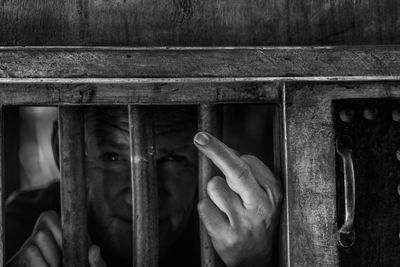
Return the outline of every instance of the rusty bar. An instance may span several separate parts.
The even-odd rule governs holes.
[[[82,111],[80,107],[68,106],[59,106],[59,124],[61,171],[61,216],[63,240],[63,267],[81,267],[88,266],[88,249],[87,226],[86,195],[86,185],[84,169],[84,124]]]
[[[1,143],[0,152],[0,265],[1,267],[5,265],[5,238],[4,240],[5,234],[5,212],[4,214],[5,208],[5,198],[4,175],[4,140],[3,136],[4,121],[3,117],[4,113],[4,107],[5,106],[1,105],[0,110],[0,145]]]
[[[133,105],[128,105],[129,115],[130,143],[131,172],[132,193],[132,200],[133,204],[132,208],[133,218],[132,222],[133,230],[133,267],[153,267],[158,266],[158,193],[156,172],[155,151],[154,121],[152,107]]]
[[[198,125],[199,131],[205,131],[219,138],[222,136],[221,131],[222,127],[221,120],[221,108],[215,105],[203,104],[199,105],[198,120]],[[200,238],[201,260],[202,267],[217,267],[222,265],[220,260],[214,250],[209,236],[204,226],[200,222]],[[211,177],[217,174],[217,169],[208,158],[201,153],[199,153],[199,198],[200,200],[207,197],[206,186]]]

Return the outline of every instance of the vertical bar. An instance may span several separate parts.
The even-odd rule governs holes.
[[[205,131],[219,138],[221,135],[221,126],[220,122],[221,118],[219,108],[215,105],[203,104],[199,106],[199,118],[198,125],[199,131]],[[201,260],[202,267],[216,267],[221,266],[221,263],[213,248],[212,244],[204,225],[200,224],[200,238]],[[217,171],[216,167],[212,163],[208,158],[201,153],[199,153],[199,198],[200,200],[207,197],[206,187],[208,182],[212,176],[216,175]]]
[[[4,111],[4,139],[8,141],[4,145],[4,154],[8,156],[4,158],[4,166],[7,166],[4,171],[4,177],[20,177],[20,167],[19,152],[19,148],[22,142],[22,138],[25,136],[20,136],[20,123],[21,125],[21,131],[28,132],[26,128],[22,126],[27,126],[22,117],[20,117],[20,106],[8,106]],[[20,179],[5,179],[4,188],[4,200],[13,192],[21,188],[21,183]]]
[[[155,151],[154,121],[152,108],[143,106],[129,105],[128,109],[129,113],[130,147],[132,192],[133,214],[132,227],[133,225],[133,267],[153,267],[158,266],[158,192],[156,172]]]
[[[59,123],[61,176],[61,216],[63,240],[63,267],[82,267],[88,265],[88,250],[87,227],[86,194],[86,185],[84,169],[84,126],[83,115],[80,107],[66,106],[59,106]]]
[[[5,218],[5,203],[4,198],[5,200],[4,175],[4,137],[3,139],[4,130],[3,132],[4,121],[3,117],[4,113],[4,107],[5,106],[1,105],[0,110],[0,140],[1,144],[0,151],[0,267],[4,266],[5,264],[5,238],[4,240],[5,234],[5,222],[4,224]]]
[[[285,104],[286,106],[285,91],[285,84],[283,83],[279,85],[280,89],[279,94],[280,100],[279,104],[275,105],[274,109],[273,132],[273,146],[274,168],[274,172],[277,177],[282,180],[282,185],[286,193],[287,180],[285,180],[286,176],[285,166],[286,162],[286,115]],[[286,208],[287,202],[285,198],[282,205],[282,210],[280,222],[279,239],[279,258],[278,262],[280,267],[290,267],[290,261],[288,244],[288,215],[286,212]]]
[[[274,174],[279,178],[277,179],[281,179],[282,167],[282,143],[283,143],[282,138],[282,124],[281,105],[276,105],[275,107],[274,105],[273,116],[273,168]]]
[[[282,256],[280,260],[284,259],[284,261],[280,261],[282,267],[291,267],[291,257],[290,228],[290,211],[291,209],[289,199],[289,181],[288,172],[289,168],[288,155],[288,142],[287,135],[288,131],[287,126],[288,125],[287,116],[286,83],[283,83],[281,90],[281,103],[282,125],[282,148],[283,153],[282,158],[282,172],[284,191],[284,197],[282,213],[282,222],[281,231],[284,233],[280,236],[284,239],[282,243],[283,248],[281,251]]]

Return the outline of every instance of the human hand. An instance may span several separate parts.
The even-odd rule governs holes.
[[[31,235],[25,242],[20,249],[6,264],[7,267],[18,267],[22,266],[39,267],[47,266],[50,267],[57,267],[62,265],[61,252],[62,245],[61,244],[62,240],[61,225],[60,218],[56,212],[52,211],[46,211],[41,214],[37,220]]]
[[[39,267],[57,267],[62,266],[62,239],[61,220],[57,213],[53,211],[45,211],[38,218],[31,235],[24,243],[19,250],[6,264],[7,267],[18,267],[22,266]],[[91,245],[88,252],[90,267],[107,267],[101,255],[99,246]]]
[[[225,175],[225,179],[217,176],[211,178],[207,185],[208,198],[201,200],[198,205],[199,215],[209,234],[216,251],[227,266],[268,266],[273,258],[273,251],[277,246],[275,238],[277,233],[280,213],[280,205],[282,198],[282,193],[280,183],[267,166],[254,156],[248,155],[237,156],[235,152],[220,141],[208,133],[201,132],[195,135],[194,141],[199,150],[207,156]]]
[[[102,257],[100,249],[101,248],[96,245],[91,245],[89,249],[88,256],[90,267],[107,267],[107,266],[103,258]]]

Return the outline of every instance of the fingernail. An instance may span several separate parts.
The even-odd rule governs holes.
[[[194,140],[196,143],[202,146],[203,146],[207,145],[210,141],[209,137],[207,136],[208,135],[202,132],[200,132],[196,134]]]

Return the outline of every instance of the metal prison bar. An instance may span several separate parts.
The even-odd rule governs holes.
[[[133,256],[135,260],[134,266],[158,266],[158,231],[157,188],[156,169],[154,156],[155,150],[152,110],[144,106],[128,105],[130,139],[132,188],[133,196],[133,239]],[[59,109],[61,166],[61,177],[62,184],[61,188],[63,241],[64,251],[64,266],[85,266],[87,262],[88,241],[87,237],[87,222],[84,167],[83,163],[84,147],[82,110],[78,107],[66,106]],[[217,108],[215,105],[199,105],[199,130],[209,132],[220,137]],[[199,158],[199,199],[206,197],[206,186],[208,181],[216,171],[208,158],[201,154]],[[213,267],[218,265],[211,243],[205,229],[201,226],[201,240],[202,266]]]
[[[220,138],[221,134],[221,115],[218,109],[215,105],[204,104],[199,106],[199,120],[198,127],[200,131],[206,131]],[[203,267],[217,267],[221,265],[216,256],[211,243],[210,239],[204,226],[201,224],[200,229],[201,263]],[[202,199],[208,196],[207,195],[206,190],[207,184],[211,177],[214,176],[216,171],[214,166],[211,162],[206,156],[199,152],[199,199]]]
[[[152,111],[148,107],[128,105],[130,138],[132,190],[133,194],[133,230],[133,253],[135,261],[135,266],[158,266],[158,231],[157,188],[156,169],[154,156],[155,150]],[[84,140],[82,110],[78,107],[67,106],[59,109],[60,136],[61,172],[62,182],[61,191],[63,240],[64,252],[65,250],[63,266],[85,266],[87,259],[88,244],[87,235],[87,222],[84,165]],[[209,132],[217,136],[219,127],[217,109],[214,105],[199,105],[199,130]],[[199,199],[206,197],[206,184],[215,171],[210,161],[203,155],[199,155]],[[203,226],[201,232],[201,246],[203,266],[213,267],[217,264],[210,240]]]
[[[283,266],[338,266],[338,252],[334,235],[336,226],[334,176],[330,116],[331,100],[344,98],[387,97],[400,98],[399,86],[400,76],[400,46],[383,46],[379,47],[205,47],[124,48],[92,47],[0,47],[0,115],[2,119],[4,105],[59,105],[60,134],[63,247],[64,266],[87,266],[87,235],[86,222],[85,177],[83,163],[83,122],[80,105],[125,104],[129,110],[133,201],[134,267],[157,266],[158,241],[157,208],[157,187],[155,179],[154,144],[151,113],[145,105],[166,104],[199,104],[199,129],[216,134],[218,127],[218,117],[215,104],[228,103],[268,103],[276,105],[274,128],[274,143],[275,171],[282,174],[285,192],[281,230],[281,262]],[[1,148],[0,255],[0,265],[4,267],[4,159]],[[200,199],[205,195],[205,186],[214,169],[207,159],[200,155],[199,162],[199,189]],[[201,229],[202,266],[216,266],[215,256],[205,231]],[[322,147],[308,146],[302,138],[312,143],[320,142]],[[309,215],[322,208],[316,219]]]

